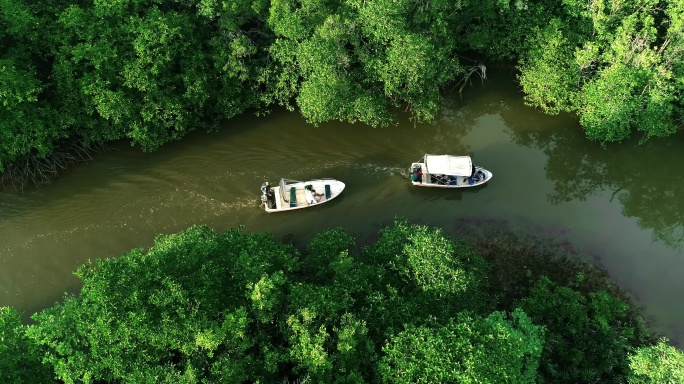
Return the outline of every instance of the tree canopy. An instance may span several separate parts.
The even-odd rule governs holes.
[[[530,49],[521,55],[520,81],[527,103],[550,113],[565,111],[577,114],[588,138],[604,142],[625,140],[634,132],[639,132],[642,139],[672,135],[681,126],[684,65],[684,6],[678,1],[634,0],[594,0],[589,2],[577,1],[563,1],[565,14],[551,19],[547,26],[532,32],[533,39]]]
[[[453,383],[509,382],[513,383],[610,381],[655,382],[678,379],[682,374],[682,353],[662,342],[656,344],[629,302],[604,290],[586,289],[579,279],[568,285],[558,285],[547,278],[534,282],[515,301],[499,302],[489,282],[489,265],[468,243],[448,237],[439,229],[398,221],[382,230],[379,239],[359,248],[353,238],[339,228],[319,233],[303,251],[274,240],[271,235],[246,233],[240,227],[220,234],[204,226],[196,226],[178,234],[159,236],[150,250],[135,249],[117,258],[98,260],[82,266],[76,273],[83,282],[82,291],[33,316],[36,324],[22,325],[17,312],[8,307],[0,310],[0,366],[4,382],[25,383],[37,378],[68,383],[138,383],[161,382],[196,383],[242,382],[389,383],[439,382]]]
[[[391,0],[363,1],[277,0],[203,1],[195,5],[182,0],[107,2],[0,0],[0,172],[28,157],[51,157],[62,142],[92,143],[123,139],[151,151],[196,129],[216,130],[220,122],[250,110],[264,113],[277,104],[299,111],[312,125],[337,120],[378,126],[392,123],[405,110],[414,121],[429,122],[439,116],[441,97],[484,63],[506,61],[518,66],[520,83],[527,103],[549,113],[568,112],[577,114],[588,138],[602,142],[623,140],[638,132],[641,139],[671,135],[681,127],[684,68],[684,6],[676,0],[598,0],[454,1]]]

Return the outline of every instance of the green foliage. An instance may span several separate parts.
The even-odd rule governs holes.
[[[447,237],[441,229],[411,224],[405,220],[397,220],[392,227],[385,228],[379,241],[365,249],[366,256],[376,264],[386,264],[402,284],[414,288],[419,291],[442,296],[461,294],[470,289],[476,291],[485,279],[486,271],[483,261],[469,246],[462,242],[455,242]]]
[[[534,326],[526,314],[517,308],[508,319],[502,312],[495,312],[485,318],[462,313],[456,321],[452,321],[446,326],[435,328],[409,326],[406,330],[391,339],[382,350],[385,354],[381,361],[379,369],[383,382],[390,383],[502,383],[536,383],[536,372],[542,350],[544,331],[542,327]]]
[[[405,220],[398,219],[390,226],[383,229],[379,240],[363,249],[362,260],[369,268],[367,275],[369,288],[364,299],[365,304],[363,310],[374,338],[383,339],[402,330],[405,324],[420,325],[430,323],[435,319],[445,321],[466,309],[478,311],[491,308],[491,299],[485,293],[487,269],[483,259],[464,243],[448,239],[440,229],[412,224]]]
[[[566,64],[572,60],[573,46],[572,42],[564,36],[561,28],[562,22],[558,19],[553,19],[549,25],[537,33],[527,58],[520,65],[521,74],[519,76],[520,85],[525,92],[525,103],[531,106],[539,106],[545,113],[554,114],[571,109],[576,92],[575,88],[579,78],[579,73],[571,67]]]
[[[272,42],[268,32],[259,27],[267,5],[262,1],[221,2],[204,0],[196,9],[182,0],[160,3],[156,1],[104,2],[28,5],[21,1],[3,0],[0,4],[3,47],[0,51],[0,84],[3,90],[0,94],[0,167],[23,156],[47,156],[58,141],[65,140],[81,140],[86,144],[127,138],[146,150],[153,150],[198,128],[216,128],[219,121],[242,114],[247,108],[260,107],[263,97],[259,90],[266,80],[261,77],[265,67],[265,50]]]
[[[667,345],[667,339],[661,339],[657,344],[652,346],[639,348],[629,358],[631,371],[628,377],[629,384],[672,384],[684,382],[684,353],[671,346]]]
[[[47,155],[52,149],[54,142],[66,135],[64,131],[52,125],[54,120],[53,113],[44,103],[38,100],[38,96],[43,90],[43,86],[34,68],[30,65],[22,64],[22,58],[18,57],[0,59],[0,172],[4,171],[4,166],[17,160],[23,155],[32,154],[42,157]]]
[[[55,4],[44,5],[34,4],[21,0],[0,0],[0,174],[10,164],[29,154],[38,157],[44,157],[52,150],[54,142],[68,135],[57,114],[43,98],[49,87],[47,78],[50,44],[49,32],[54,21],[50,12]]]
[[[366,382],[363,378],[374,369],[376,344],[368,337],[368,329],[365,321],[357,317],[357,302],[364,299],[370,273],[369,269],[356,261],[349,254],[349,248],[355,241],[341,229],[337,228],[320,233],[308,245],[306,258],[303,262],[306,280],[315,283],[299,282],[290,288],[288,316],[283,331],[290,346],[290,359],[296,373],[301,377],[305,376],[314,382],[327,383],[345,383]]]
[[[40,82],[35,77],[35,71],[30,69],[28,70],[19,67],[12,61],[5,59],[0,62],[0,89],[3,91],[0,94],[2,106],[8,109],[12,109],[17,107],[23,102],[33,102],[37,101],[37,95],[41,90]]]
[[[490,61],[519,60],[520,81],[527,103],[550,113],[577,113],[589,139],[601,141],[622,141],[637,132],[645,139],[671,135],[679,129],[684,111],[684,7],[679,1],[633,0],[572,0],[460,1],[382,0],[369,1],[283,0],[204,0],[193,5],[184,0],[159,1],[29,2],[25,0],[0,0],[0,172],[25,157],[46,157],[64,141],[90,144],[125,138],[149,151],[198,129],[217,130],[219,123],[252,109],[260,112],[276,103],[299,111],[313,125],[335,120],[379,126],[397,121],[397,111],[406,110],[415,121],[430,122],[439,116],[442,93],[465,79],[471,66]]]
[[[15,384],[48,383],[54,382],[52,379],[52,366],[41,364],[41,355],[33,341],[26,336],[26,326],[21,323],[20,314],[15,310],[9,307],[0,307],[0,382],[8,384]]]
[[[168,382],[195,383],[202,377],[212,381],[239,381],[271,375],[267,357],[253,350],[260,339],[249,329],[272,318],[279,312],[277,298],[266,289],[259,298],[254,289],[270,279],[275,287],[282,283],[282,274],[292,270],[294,258],[291,249],[275,242],[268,236],[243,234],[239,231],[230,231],[220,236],[205,227],[194,227],[180,234],[158,237],[150,251],[135,250],[117,259],[110,259],[81,267],[77,274],[83,281],[83,288],[79,296],[66,298],[65,302],[34,316],[39,325],[32,328],[31,337],[47,349],[46,360],[54,365],[57,376],[65,382],[100,380],[136,383],[161,381]]]
[[[578,114],[588,138],[604,142],[623,141],[635,132],[641,132],[643,139],[668,136],[676,132],[682,112],[682,83],[679,79],[682,73],[682,53],[684,49],[684,31],[681,27],[683,10],[680,2],[673,1],[659,2],[654,0],[602,1],[584,2],[564,1],[567,14],[553,20],[548,27],[536,31],[534,41],[521,64],[521,83],[528,103],[551,113],[564,111]]]
[[[422,2],[414,0],[361,2],[353,0],[337,3],[313,1],[299,3],[287,0],[279,0],[271,3],[268,24],[278,37],[270,50],[277,63],[272,69],[275,80],[271,93],[274,101],[293,108],[291,101],[295,100],[305,118],[315,124],[330,120],[357,121],[374,126],[387,124],[395,118],[389,109],[406,106],[417,121],[432,121],[439,111],[440,88],[466,70],[455,57],[456,37],[448,25],[457,21],[449,2]]]
[[[620,141],[628,137],[633,128],[644,131],[646,137],[659,136],[667,136],[676,130],[673,113],[677,100],[671,65],[666,62],[662,52],[653,47],[657,43],[658,33],[650,8],[647,12],[636,12],[624,16],[613,34],[610,49],[606,49],[601,58],[606,61],[606,66],[584,89],[584,102],[579,105],[581,122],[587,129],[587,137],[608,141]],[[655,3],[651,1],[643,1],[645,7],[656,7]]]
[[[460,42],[468,52],[475,52],[490,61],[504,61],[515,60],[525,55],[528,50],[538,48],[534,42],[528,41],[532,32],[546,27],[553,18],[563,14],[561,1],[551,0],[536,1],[520,0],[511,1],[489,0],[482,1],[462,1],[460,18],[469,22],[454,27],[462,29]]]
[[[0,24],[3,27],[0,32],[0,38],[5,38],[10,35],[16,39],[25,39],[36,42],[38,30],[34,27],[38,22],[35,12],[27,2],[21,1],[2,0],[0,3]]]
[[[613,66],[605,69],[596,80],[584,87],[583,94],[585,101],[580,118],[580,122],[586,128],[588,137],[608,141],[620,141],[628,137],[633,125],[632,113],[638,108],[639,99],[634,93],[640,82],[632,76],[633,72],[625,66]]]
[[[372,341],[367,338],[368,331],[365,321],[358,319],[351,313],[345,313],[340,316],[332,316],[328,313],[318,314],[315,309],[304,307],[288,317],[286,322],[287,326],[284,331],[290,345],[289,352],[291,361],[294,366],[294,373],[310,378],[314,383],[333,383],[364,382],[363,378],[372,369],[376,359]],[[315,305],[317,300],[312,300],[311,304]],[[324,299],[334,299],[332,296]]]
[[[533,288],[529,296],[521,301],[520,306],[530,317],[534,323],[545,327],[547,331],[540,372],[545,382],[566,383],[623,381],[628,372],[628,355],[632,347],[643,345],[647,340],[648,334],[642,322],[631,314],[628,304],[606,292],[595,292],[585,296],[569,287],[557,286],[546,278],[542,278]]]
[[[411,0],[394,1],[388,0],[370,2],[349,1],[350,8],[357,14],[362,41],[368,42],[359,53],[364,71],[372,82],[381,86],[381,91],[394,107],[406,106],[417,121],[431,121],[436,117],[440,98],[440,89],[465,71],[463,64],[457,59],[458,40],[455,33],[458,24],[459,4],[444,1],[426,2]]]
[[[96,3],[93,8],[70,7],[60,17],[63,38],[55,65],[57,83],[64,93],[72,96],[67,100],[75,110],[85,114],[77,118],[82,128],[82,135],[91,141],[110,140],[126,137],[146,149],[153,149],[170,140],[177,139],[198,125],[192,118],[200,116],[207,97],[207,56],[199,49],[204,45],[198,39],[202,34],[195,21],[189,14],[172,11],[163,11],[153,6],[142,8],[142,4],[130,4],[131,9],[138,7],[142,14],[128,15],[129,9],[122,3],[106,4]]]
[[[34,316],[35,325],[23,327],[16,312],[2,308],[0,319],[2,329],[0,367],[15,382],[25,382],[24,367],[35,366],[65,382],[187,383],[307,381],[317,383],[411,382],[475,383],[492,382],[531,383],[540,379],[551,382],[623,381],[627,375],[634,380],[677,374],[681,355],[669,350],[640,349],[631,358],[631,371],[628,365],[628,352],[645,345],[646,331],[627,304],[603,291],[586,295],[543,278],[519,306],[492,312],[496,303],[488,297],[487,266],[468,244],[448,238],[441,230],[397,220],[358,255],[353,253],[354,239],[340,229],[327,230],[313,239],[302,256],[291,246],[278,243],[268,234],[244,234],[240,228],[220,234],[198,225],[176,235],[158,236],[150,250],[135,249],[116,259],[101,260],[80,267],[76,275],[83,280],[82,292]],[[654,359],[662,358],[667,369],[655,370]]]
[[[354,239],[350,236],[341,228],[337,228],[320,233],[308,244],[307,249],[306,257],[303,263],[304,270],[320,282],[324,282],[331,278],[335,271],[331,266],[341,258],[348,254],[348,249],[354,245]]]

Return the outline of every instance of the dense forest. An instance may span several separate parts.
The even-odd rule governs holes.
[[[577,114],[588,138],[602,142],[617,142],[635,136],[643,140],[671,135],[680,127],[684,102],[684,3],[677,0],[518,0],[514,1],[332,0],[202,0],[49,1],[0,0],[0,171],[5,179],[43,181],[71,163],[84,159],[110,141],[124,139],[148,152],[195,129],[216,130],[220,122],[246,112],[266,113],[277,105],[298,111],[312,124],[335,120],[358,122],[373,126],[390,124],[403,112],[418,122],[430,122],[439,114],[440,98],[486,76],[487,65],[514,65],[526,102],[549,113],[567,112]]]
[[[204,226],[195,226],[179,234],[159,236],[150,250],[135,249],[117,258],[98,260],[81,267],[76,273],[83,282],[82,291],[34,315],[35,324],[23,325],[18,312],[10,307],[0,308],[0,382],[11,383],[373,383],[684,383],[684,354],[652,334],[634,307],[606,276],[596,269],[512,246],[503,234],[483,247],[475,242],[453,239],[436,228],[421,226],[399,219],[362,245],[341,229],[325,230],[300,250],[291,243],[275,241],[270,234],[245,233],[240,227],[220,234]],[[516,257],[510,248],[522,249]]]
[[[417,122],[430,122],[439,116],[440,99],[503,66],[515,68],[525,103],[550,114],[577,114],[586,138],[603,143],[671,136],[681,127],[684,108],[684,2],[677,0],[519,0],[513,1],[425,0],[93,0],[0,0],[0,173],[3,181],[42,183],[115,140],[125,140],[149,152],[194,130],[217,131],[221,122],[244,113],[267,114],[270,109],[284,107],[302,114],[312,125],[335,120],[378,126],[390,125],[404,112]],[[304,249],[236,229],[220,234],[199,225],[179,234],[159,237],[149,250],[136,249],[116,259],[98,260],[77,270],[84,289],[34,316],[29,326],[13,308],[0,307],[0,383],[221,383],[225,382],[354,383],[547,383],[684,383],[684,354],[652,334],[628,298],[590,267],[570,267],[542,254],[543,266],[512,258],[510,248],[483,247],[450,238],[439,230],[398,220],[365,245],[339,229],[322,232]],[[667,242],[677,241],[670,228],[682,218],[662,214],[631,196],[672,197],[640,193],[636,186],[624,205]],[[580,184],[561,179],[552,198],[560,201],[585,196],[600,184],[625,184],[592,170]],[[548,170],[578,166],[552,137],[515,137],[522,143],[557,153]],[[586,154],[605,169],[621,166],[606,151]]]

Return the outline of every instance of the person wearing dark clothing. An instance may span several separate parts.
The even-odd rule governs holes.
[[[276,208],[276,204],[275,195],[273,190],[267,182],[266,184],[266,194],[268,205],[270,209],[274,209]]]
[[[411,174],[411,181],[413,182],[417,182],[421,183],[422,181],[422,173],[420,169],[421,168],[415,168]]]

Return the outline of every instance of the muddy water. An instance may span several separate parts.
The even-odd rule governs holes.
[[[575,118],[567,116],[545,116],[523,105],[521,94],[509,74],[491,73],[485,87],[466,88],[463,99],[456,96],[444,102],[444,115],[435,123],[414,126],[409,120],[386,128],[334,123],[312,127],[296,114],[278,111],[264,117],[245,116],[228,122],[220,133],[198,132],[151,155],[122,144],[88,164],[77,166],[51,185],[41,189],[0,193],[0,306],[10,305],[30,314],[61,299],[65,292],[78,292],[79,284],[72,271],[89,259],[117,256],[135,247],[150,247],[155,235],[178,232],[193,224],[206,224],[220,231],[243,224],[248,231],[269,231],[279,238],[293,233],[296,244],[305,244],[316,232],[340,225],[359,237],[368,236],[397,217],[453,229],[459,221],[482,217],[504,222],[515,228],[527,228],[572,244],[607,269],[613,278],[639,301],[656,327],[681,346],[684,320],[684,256],[681,252],[684,216],[684,168],[678,158],[684,151],[684,137],[603,148],[585,140]],[[494,172],[494,179],[484,187],[463,192],[412,187],[407,179],[407,167],[426,153],[471,154],[475,162]],[[294,212],[267,214],[259,208],[259,188],[264,180],[275,182],[281,177],[296,179],[331,177],[344,181],[348,187],[340,197],[322,206]]]

